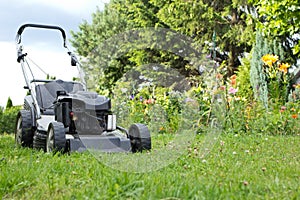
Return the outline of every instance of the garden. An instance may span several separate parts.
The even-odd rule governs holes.
[[[28,148],[16,147],[14,143],[14,119],[20,107],[14,107],[8,101],[8,106],[0,111],[0,199],[7,199],[206,199],[300,199],[300,79],[298,63],[300,53],[299,32],[299,7],[296,1],[255,1],[257,0],[223,2],[219,1],[147,1],[111,0],[104,9],[93,14],[93,22],[89,23],[85,21],[79,26],[80,30],[72,33],[73,37],[72,43],[79,55],[86,58],[81,61],[87,77],[87,85],[89,89],[108,96],[112,99],[113,109],[119,124],[125,127],[136,122],[147,124],[151,133],[152,150],[134,154],[96,154],[89,152],[65,154],[59,153],[46,153]]]

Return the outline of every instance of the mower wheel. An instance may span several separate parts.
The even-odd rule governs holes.
[[[151,138],[149,130],[146,125],[136,123],[138,124],[132,124],[129,129],[129,138],[131,143],[132,153],[141,152],[144,150],[150,150],[151,148]]]
[[[16,126],[15,131],[15,141],[16,145],[19,145],[23,147],[32,147],[33,142],[33,138],[32,121],[31,112],[27,110],[20,110],[17,116]]]
[[[65,129],[63,123],[57,122],[53,122],[51,123],[50,123],[47,134],[46,145],[46,151],[49,152],[55,152],[59,151],[62,152],[64,151],[66,146],[66,142]]]
[[[39,132],[37,130],[33,138],[33,148],[40,150],[46,151],[46,143],[47,135]]]

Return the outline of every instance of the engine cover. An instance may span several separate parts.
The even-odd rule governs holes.
[[[55,105],[55,116],[56,120],[63,123],[65,127],[69,127],[70,132],[76,132],[80,134],[100,134],[115,127],[115,121],[112,127],[111,108],[111,100],[104,96],[99,95],[93,92],[79,91],[80,92],[73,93],[66,95],[58,96],[57,101]]]

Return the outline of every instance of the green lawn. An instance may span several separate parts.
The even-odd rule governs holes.
[[[206,150],[210,152],[204,157],[200,151],[203,138],[199,135],[191,146],[186,148],[186,152],[175,161],[165,168],[156,171],[145,173],[132,173],[118,171],[104,165],[87,152],[83,153],[73,153],[69,155],[54,155],[23,148],[15,148],[13,137],[9,135],[1,135],[0,140],[0,199],[300,199],[300,136],[287,137],[281,136],[262,136],[264,137],[223,135],[218,138],[213,148]]]

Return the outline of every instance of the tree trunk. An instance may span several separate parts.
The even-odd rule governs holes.
[[[227,76],[229,77],[234,74],[237,69],[238,65],[238,59],[236,49],[236,43],[232,41],[236,40],[233,37],[229,45],[229,49],[228,66],[228,72]],[[236,8],[232,8],[231,13],[232,11],[231,21],[230,23],[232,27],[236,25],[238,22],[238,12]]]
[[[235,45],[230,45],[229,50],[228,65],[227,72],[227,76],[229,77],[233,75],[237,68],[237,66],[235,66],[236,56],[237,58],[235,50]]]

